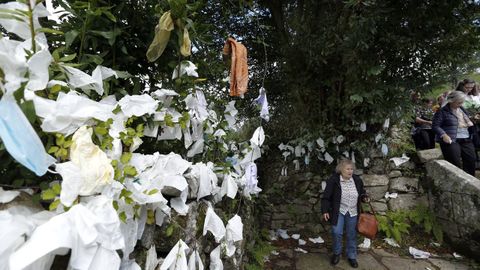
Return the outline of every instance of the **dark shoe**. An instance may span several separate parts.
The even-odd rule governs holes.
[[[332,255],[331,260],[332,261],[330,261],[332,265],[335,265],[339,263],[340,259],[340,255],[334,255],[336,254]]]
[[[354,268],[358,268],[358,263],[356,259],[348,259],[348,261],[351,267]]]

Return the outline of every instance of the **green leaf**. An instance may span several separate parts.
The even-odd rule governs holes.
[[[167,113],[166,113],[164,118],[165,124],[166,126],[170,127],[174,127],[173,116]]]
[[[126,203],[130,205],[132,205],[134,202],[132,198],[130,197],[126,197],[124,198],[125,202]]]
[[[94,129],[96,134],[104,136],[105,135],[109,132],[108,131],[105,127],[97,126]]]
[[[382,66],[375,66],[371,68],[370,68],[367,73],[369,75],[378,75],[382,72],[383,68]]]
[[[65,33],[65,46],[66,48],[70,48],[70,47],[75,39],[76,39],[79,34],[79,31],[75,30],[68,31],[70,32]]]
[[[61,191],[61,185],[58,183],[54,183],[51,188],[54,192],[55,194],[60,195]]]
[[[49,211],[53,211],[53,210],[57,209],[58,205],[60,204],[60,200],[58,199],[56,199],[56,200],[52,202],[49,206]]]
[[[123,172],[124,170],[124,175],[127,176],[133,177],[133,176],[137,175],[137,173],[136,168],[130,165],[126,165],[128,166],[125,166]]]
[[[174,225],[172,224],[168,226],[165,233],[167,237],[170,237],[173,233],[174,229]]]
[[[117,201],[113,201],[112,203],[113,207],[117,212],[119,208],[118,203]]]
[[[33,124],[37,118],[34,105],[32,100],[28,101],[26,101],[22,103],[19,105],[22,110],[29,121],[29,122]]]
[[[126,213],[125,212],[121,212],[119,215],[120,220],[125,223],[127,218]]]
[[[127,128],[126,131],[127,131],[127,135],[130,136],[135,136],[136,134],[136,133],[135,129],[131,128]]]
[[[49,28],[38,28],[34,31],[36,31],[36,33],[40,33],[40,32],[59,35],[65,34],[61,31]]]
[[[25,182],[25,180],[23,179],[15,179],[12,184],[14,187],[18,188],[23,186]]]
[[[363,102],[363,97],[357,94],[353,94],[355,95],[351,95],[350,98],[351,101],[360,103]]]
[[[104,60],[100,55],[84,54],[83,57],[83,59],[84,57],[86,62],[92,62],[98,65],[102,64]]]
[[[48,151],[46,152],[50,154],[56,153],[59,149],[59,147],[57,146],[54,146],[50,147]]]
[[[443,241],[443,232],[441,226],[437,225],[438,226],[433,226],[433,234],[438,242],[442,243]]]
[[[120,106],[118,104],[116,107],[112,112],[112,113],[116,114],[122,111]]]
[[[120,160],[123,164],[126,164],[131,160],[132,154],[131,152],[126,152],[122,154]]]
[[[148,194],[148,195],[152,195],[158,193],[158,189],[153,189],[149,191]]]
[[[71,140],[66,140],[63,145],[64,148],[68,148],[72,145],[73,141]]]
[[[48,190],[50,187],[48,182],[44,181],[41,181],[39,185],[41,190]]]
[[[115,16],[109,11],[108,10],[104,10],[103,13],[104,14],[105,14],[107,18],[109,18],[112,22],[116,22],[117,21]]]
[[[15,20],[21,22],[25,22],[25,19],[21,17],[15,15],[9,14],[0,13],[0,19],[6,19]]]
[[[402,239],[400,231],[396,228],[392,228],[391,232],[393,237],[396,241],[396,242],[400,244],[402,241]]]
[[[126,189],[122,189],[121,193],[120,194],[120,198],[123,197],[127,197],[133,194],[132,192]]]
[[[97,35],[104,37],[108,41],[109,45],[113,45],[115,42],[117,36],[121,34],[121,30],[117,28],[116,28],[112,31],[99,31],[91,30],[90,32]]]
[[[46,189],[48,190],[43,191],[41,196],[42,196],[43,201],[44,200],[51,200],[55,199],[57,194],[51,189]]]
[[[62,146],[64,144],[65,140],[64,136],[63,135],[61,136],[57,136],[56,140],[56,144],[59,146]]]
[[[55,85],[50,88],[50,92],[55,94],[56,93],[60,92],[61,88],[61,85],[55,84],[57,85]]]
[[[72,53],[74,54],[66,55],[58,60],[61,62],[68,62],[74,59],[75,59],[75,58],[77,54],[76,53]]]

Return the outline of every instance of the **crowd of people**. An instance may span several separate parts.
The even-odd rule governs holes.
[[[445,160],[446,160],[470,174],[475,176],[476,161],[480,159],[477,154],[476,149],[480,148],[480,127],[478,122],[480,114],[475,111],[480,108],[480,90],[472,79],[463,79],[457,86],[455,90],[445,92],[438,96],[435,105],[433,100],[427,98],[421,99],[417,93],[413,93],[411,97],[415,105],[415,113],[414,126],[412,130],[412,137],[417,150],[433,149],[438,142]]]
[[[446,160],[458,167],[462,167],[465,172],[475,176],[477,154],[476,149],[480,147],[480,138],[476,122],[480,119],[480,114],[475,111],[480,108],[480,97],[474,81],[469,79],[465,79],[458,84],[455,90],[445,92],[437,97],[436,104],[430,99],[421,99],[417,93],[413,93],[411,97],[415,105],[415,116],[412,134],[416,148],[420,150],[435,148],[437,142],[439,144],[443,155]],[[338,162],[335,172],[328,180],[322,198],[322,213],[324,220],[329,222],[332,226],[332,254],[330,262],[333,266],[339,263],[343,249],[343,237],[345,233],[345,251],[348,262],[352,268],[358,268],[357,253],[357,229],[358,217],[361,211],[361,203],[370,201],[361,178],[354,174],[355,165],[351,160],[343,159]],[[470,113],[466,110],[470,108],[474,108]]]

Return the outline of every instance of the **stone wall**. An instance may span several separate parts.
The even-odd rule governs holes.
[[[475,258],[480,258],[480,180],[468,174],[446,161],[442,160],[428,161],[426,165],[428,179],[431,181],[432,187],[431,191],[430,202],[447,238],[458,250],[471,255]]]
[[[480,180],[467,174],[462,170],[443,160],[440,149],[420,151],[407,162],[396,167],[393,162],[373,154],[369,166],[355,171],[363,179],[366,189],[372,200],[372,204],[378,214],[384,214],[387,210],[412,209],[421,203],[432,209],[443,228],[445,237],[458,251],[478,258],[480,254]],[[285,165],[281,162],[273,162],[263,168],[262,179],[266,179],[263,195],[270,205],[264,205],[264,210],[261,218],[264,226],[271,229],[286,229],[292,232],[300,232],[314,235],[327,232],[328,224],[321,219],[321,197],[323,192],[322,187],[329,175],[319,173],[318,166],[305,167],[295,171],[294,166],[288,166],[288,176],[280,176],[281,169]],[[384,198],[387,193],[397,193],[397,198]]]
[[[322,174],[319,169],[323,164],[306,166],[296,171],[293,165],[289,165],[287,170],[288,176],[280,176],[282,167],[286,166],[281,161],[268,163],[269,165],[262,164],[262,174],[261,179],[265,180],[263,187],[263,195],[270,204],[263,207],[265,210],[261,218],[264,226],[273,229],[286,229],[293,232],[300,232],[312,234],[324,233],[328,228],[328,224],[321,219],[321,198],[323,191],[322,186],[324,186],[330,174]],[[385,214],[386,210],[411,209],[420,203],[428,205],[428,199],[420,183],[423,178],[424,169],[418,169],[416,163],[411,160],[396,167],[393,162],[386,159],[376,152],[370,155],[371,160],[368,166],[354,171],[363,179],[367,192],[372,200],[372,205],[379,214]],[[398,194],[396,198],[385,198],[386,192]]]

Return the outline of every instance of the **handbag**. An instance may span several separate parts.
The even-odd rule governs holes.
[[[359,215],[357,226],[357,229],[360,234],[372,240],[375,239],[378,229],[378,221],[377,221],[375,212],[370,202],[368,202],[369,205],[371,209],[372,213],[364,212],[361,206],[361,212]]]

